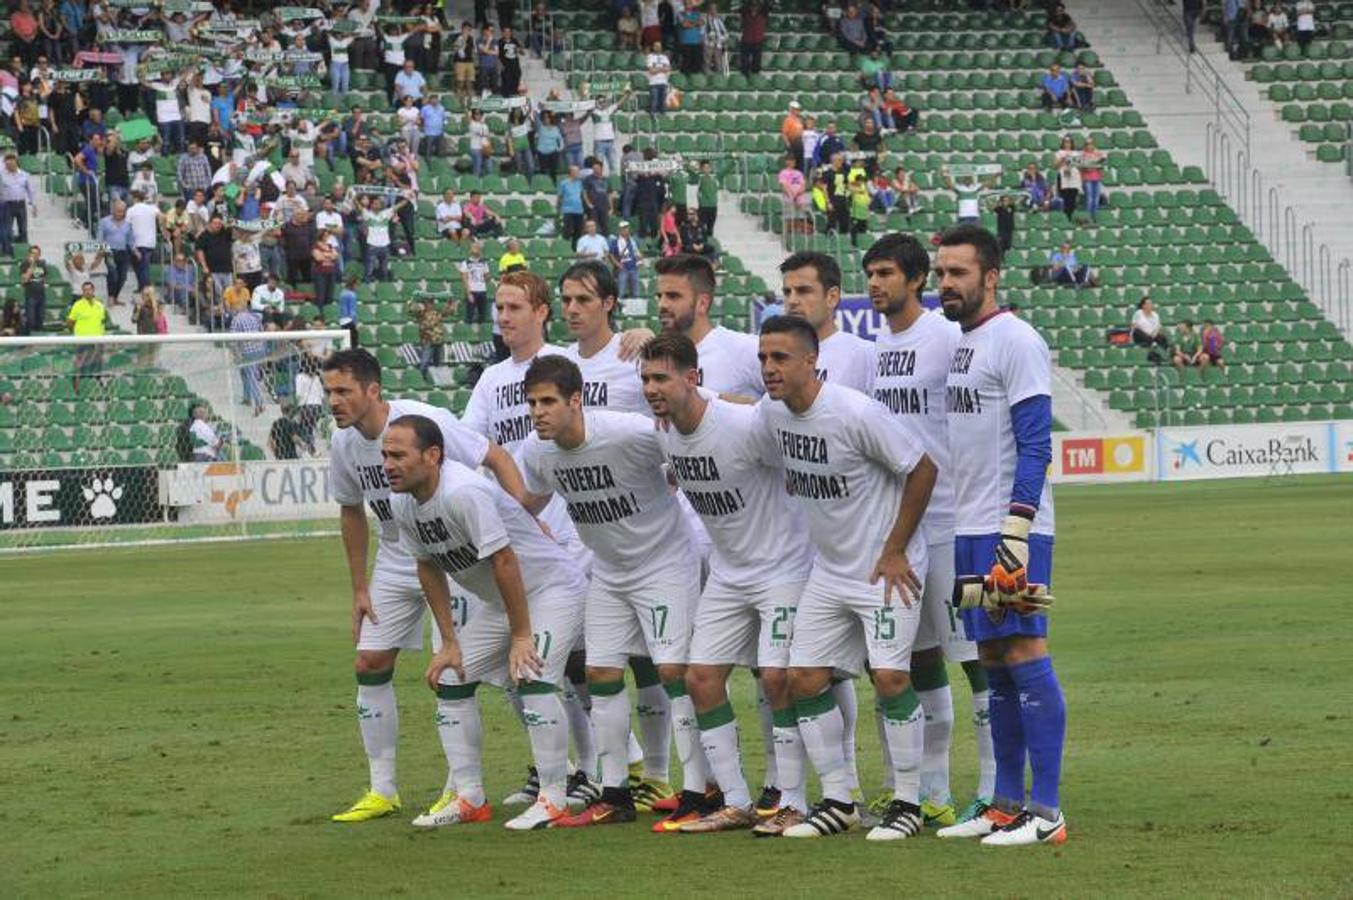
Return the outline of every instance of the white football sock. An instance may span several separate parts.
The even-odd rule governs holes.
[[[629,733],[630,717],[629,699],[622,682],[618,682],[615,693],[599,693],[596,684],[592,685],[592,706],[591,717],[603,787],[624,787],[629,783],[626,758],[626,738]]]
[[[920,801],[920,769],[924,748],[924,717],[915,691],[910,687],[900,695],[882,701],[885,734],[893,771],[893,797],[918,806]]]
[[[668,782],[672,727],[671,716],[671,703],[663,685],[659,684],[638,688],[636,706],[642,738],[644,771],[644,778]]]
[[[883,769],[882,788],[885,793],[891,793],[894,787],[892,763],[883,714],[876,701],[874,712],[874,719],[878,739],[881,750]]]
[[[539,782],[540,795],[557,808],[564,808],[568,760],[567,755],[569,733],[564,707],[557,692],[528,693],[521,696],[527,714],[526,723]]]
[[[370,789],[386,797],[393,797],[397,794],[396,775],[396,759],[399,725],[398,707],[392,681],[377,685],[358,685],[356,705],[360,731],[368,760]]]
[[[702,747],[693,701],[685,692],[685,684],[678,684],[680,695],[671,698],[671,708],[673,732],[679,760],[682,768],[682,779],[683,789],[701,794],[705,791],[708,773],[707,765]]]
[[[764,786],[781,787],[778,769],[778,754],[776,750],[774,715],[769,699],[765,695],[760,679],[756,679],[757,695],[757,710],[765,762],[765,772],[762,782]]]
[[[859,784],[856,756],[856,736],[858,716],[858,703],[854,680],[846,679],[832,685],[832,692],[842,716],[844,733],[843,742],[843,755],[845,759],[850,780],[851,790],[858,790]]]
[[[470,805],[478,807],[484,803],[481,751],[482,741],[482,724],[478,704],[474,696],[455,699],[437,699],[437,727],[449,768],[447,790],[453,790]]]
[[[916,692],[924,715],[923,744],[924,748],[920,772],[920,796],[938,805],[942,805],[951,801],[950,778],[950,752],[954,720],[952,694],[948,683],[938,688]]]
[[[750,792],[742,771],[737,722],[730,704],[726,702],[708,713],[697,716],[700,727],[701,745],[715,780],[724,795],[726,806],[746,807],[751,804]]]
[[[807,813],[805,774],[806,753],[793,707],[776,713],[777,723],[774,727],[773,746],[780,776],[777,784],[781,791],[780,806],[795,809],[802,813]]]
[[[628,735],[627,748],[627,764],[632,765],[643,762],[644,754],[643,748],[631,727]]]
[[[844,755],[844,725],[842,716],[834,701],[833,693],[829,687],[822,694],[796,702],[800,732],[806,753],[819,777],[824,798],[843,803],[852,803],[849,773]]]
[[[591,723],[588,713],[590,698],[585,695],[586,687],[566,682],[562,694],[562,702],[567,720],[569,736],[572,738],[578,769],[586,774],[590,780],[597,778],[597,757]]]
[[[516,687],[509,686],[503,690],[506,698],[512,707],[517,720],[523,727],[525,726],[524,709],[522,698]]]
[[[990,690],[984,690],[972,694],[973,722],[979,766],[979,774],[977,796],[989,799],[994,795],[996,773],[996,766],[989,711],[990,699]]]

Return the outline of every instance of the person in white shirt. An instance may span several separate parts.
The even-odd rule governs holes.
[[[253,289],[251,296],[250,307],[261,314],[265,320],[278,321],[284,317],[285,309],[285,294],[279,284],[277,273],[269,272],[265,281]]]
[[[1295,6],[1296,22],[1296,39],[1303,53],[1307,54],[1310,43],[1314,39],[1316,26],[1315,17],[1315,5],[1314,0],[1298,0]]]
[[[777,813],[762,826],[741,768],[737,729],[725,686],[733,665],[755,666],[776,716],[773,747],[783,773],[803,772],[803,747],[788,688],[787,671],[795,610],[814,555],[801,514],[785,491],[782,458],[753,407],[708,396],[696,385],[697,350],[688,337],[667,331],[643,347],[641,369],[645,395],[654,415],[669,426],[658,432],[673,478],[700,518],[712,542],[709,570],[694,624],[687,680],[710,769],[724,795],[725,807],[680,828],[687,832],[712,832],[757,826],[756,833],[773,835],[802,820],[807,808],[802,777],[782,782]]]
[[[442,200],[437,203],[435,208],[436,226],[439,233],[452,240],[459,241],[466,236],[463,226],[463,209],[456,197],[454,190],[448,188],[444,192]]]
[[[872,396],[891,412],[938,466],[940,472],[923,521],[927,543],[928,569],[919,623],[911,664],[911,674],[926,720],[920,781],[923,816],[929,821],[944,826],[973,817],[981,803],[989,803],[994,789],[995,767],[989,719],[989,689],[974,643],[961,632],[951,605],[954,580],[954,485],[950,469],[945,383],[961,329],[937,312],[926,312],[920,301],[930,268],[928,251],[912,236],[898,233],[880,238],[862,258],[873,309],[885,318],[885,327],[872,346]],[[960,663],[970,684],[979,770],[976,798],[959,816],[953,808],[949,780],[949,754],[955,714],[945,661]],[[891,766],[885,764],[885,789],[892,794]]]
[[[559,293],[561,309],[565,323],[576,342],[561,351],[578,366],[583,376],[583,405],[589,407],[598,407],[650,415],[649,406],[644,397],[636,362],[620,359],[621,336],[613,330],[612,323],[618,305],[616,280],[609,267],[597,261],[590,260],[573,263],[559,278]]]
[[[159,195],[158,184],[152,165],[144,162],[131,178],[128,188],[130,194],[141,196],[147,203],[156,204]]]
[[[1149,356],[1153,358],[1159,356],[1157,348],[1168,349],[1169,341],[1163,330],[1159,315],[1155,310],[1151,297],[1143,297],[1139,302],[1131,321],[1131,337],[1135,345],[1148,348]]]
[[[619,173],[615,149],[615,138],[614,117],[616,113],[633,92],[628,87],[615,101],[608,101],[606,97],[599,98],[597,104],[590,114],[593,125],[593,156],[603,162],[607,176]]]
[[[429,664],[425,680],[437,691],[438,720],[451,766],[455,811],[436,825],[486,822],[492,817],[482,781],[482,728],[475,693],[481,680],[519,690],[539,783],[537,801],[504,825],[512,831],[546,828],[566,815],[568,732],[558,694],[568,650],[579,636],[586,577],[574,561],[505,490],[458,461],[445,459],[441,427],[431,417],[404,414],[388,423],[382,442],[384,469],[392,491],[391,509],[403,548],[416,560],[418,577],[442,642]],[[448,575],[481,598],[480,610],[463,628],[455,628]]]
[[[189,436],[192,449],[192,462],[213,462],[217,460],[223,442],[209,419],[209,410],[204,404],[197,404],[192,411],[192,419],[189,429]]]
[[[381,390],[381,364],[365,349],[344,349],[331,354],[321,367],[324,388],[337,429],[331,441],[330,486],[340,511],[342,542],[350,577],[352,596],[351,629],[354,644],[358,719],[369,764],[369,789],[351,808],[335,816],[335,821],[356,822],[399,811],[395,764],[399,724],[392,678],[399,651],[422,649],[424,597],[413,558],[401,544],[391,505],[390,486],[383,465],[381,439],[390,420],[412,414],[429,417],[441,427],[445,457],[471,467],[485,466],[504,489],[519,499],[525,496],[518,468],[506,452],[459,424],[449,412],[420,402],[385,398]],[[416,824],[435,826],[458,813],[450,774],[447,791]],[[462,590],[452,606],[457,625],[464,626],[478,605],[478,600]],[[373,569],[368,577],[368,507],[377,520],[379,542]],[[434,649],[441,637],[434,631]]]
[[[158,207],[141,195],[133,195],[134,203],[127,209],[126,218],[130,225],[133,248],[131,254],[136,275],[138,292],[153,284],[150,275],[150,265],[157,245],[160,214]]]
[[[578,239],[576,243],[576,255],[578,259],[600,261],[605,260],[609,252],[609,242],[605,236],[598,234],[596,221],[588,219],[584,225],[584,233]]]
[[[975,640],[990,683],[992,732],[997,768],[992,803],[970,820],[936,832],[945,838],[980,837],[986,846],[1058,845],[1066,841],[1066,826],[1059,799],[1062,753],[1065,736],[1065,701],[1048,652],[1048,626],[1055,517],[1047,472],[1052,458],[1051,361],[1047,345],[1033,327],[999,306],[1001,251],[995,236],[981,227],[959,227],[942,233],[934,268],[944,314],[963,328],[945,381],[951,469],[954,489],[956,599],[968,638]],[[1026,802],[1026,758],[1033,777]]]
[[[758,404],[764,426],[782,452],[788,489],[802,508],[818,556],[798,604],[790,662],[790,682],[805,748],[822,784],[823,799],[800,824],[784,829],[784,837],[813,838],[845,832],[859,823],[844,755],[843,721],[830,686],[833,670],[858,672],[866,660],[884,716],[887,742],[894,771],[894,796],[880,824],[868,833],[872,841],[912,837],[920,832],[919,779],[924,721],[909,675],[912,646],[920,616],[919,604],[926,572],[926,542],[921,523],[938,472],[934,463],[883,406],[862,393],[817,379],[817,335],[811,325],[801,319],[779,315],[762,324],[759,355],[768,396]]]
[[[670,59],[663,51],[662,43],[658,41],[653,44],[645,62],[650,99],[650,114],[666,113],[671,65]]]
[[[623,684],[623,670],[636,649],[645,647],[671,700],[671,721],[685,781],[678,812],[704,811],[705,770],[692,703],[683,686],[692,618],[698,598],[700,572],[679,504],[669,489],[663,468],[664,456],[651,420],[641,415],[582,407],[582,371],[569,359],[551,354],[537,358],[526,371],[524,388],[535,431],[521,447],[521,469],[536,510],[556,494],[562,499],[582,541],[593,553],[592,580],[588,595],[585,634],[588,681],[592,697],[592,724],[599,752],[603,790],[601,797],[577,815],[556,822],[557,827],[579,827],[635,819],[635,805],[627,770],[630,706]]]

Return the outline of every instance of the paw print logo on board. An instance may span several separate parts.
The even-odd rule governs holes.
[[[85,500],[89,505],[89,512],[92,518],[96,520],[111,519],[117,514],[117,502],[123,497],[123,488],[115,484],[111,475],[105,479],[94,478],[91,484],[82,490],[82,494]]]

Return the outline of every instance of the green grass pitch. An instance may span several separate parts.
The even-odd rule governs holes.
[[[1315,477],[1289,481],[1060,489],[1052,644],[1070,709],[1063,798],[1072,837],[1064,847],[997,851],[925,837],[899,844],[868,845],[859,834],[820,842],[756,841],[748,835],[659,836],[640,826],[509,835],[496,808],[495,823],[419,834],[407,822],[440,789],[445,767],[432,725],[432,698],[419,682],[424,656],[409,656],[397,675],[403,720],[400,762],[404,815],[353,827],[328,822],[366,783],[353,709],[346,578],[337,539],[97,551],[0,559],[0,772],[5,896],[226,894],[230,895],[841,896],[980,894],[1009,896],[1202,895],[1338,896],[1353,893],[1353,693],[1347,685],[1353,594],[1345,569],[1353,554],[1353,478]],[[527,758],[527,745],[497,692],[486,688],[486,778],[492,799],[518,786]],[[954,667],[956,707],[955,791],[965,801],[975,778],[964,680]],[[735,692],[751,779],[759,778],[760,751],[747,678],[739,676]],[[871,788],[880,776],[873,724],[860,727],[863,778]]]

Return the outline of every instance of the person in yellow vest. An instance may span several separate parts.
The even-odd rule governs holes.
[[[514,238],[507,241],[506,250],[500,257],[498,265],[498,271],[500,275],[520,269],[527,269],[527,259],[522,252],[520,241]]]
[[[76,298],[67,314],[67,324],[72,334],[78,337],[100,337],[106,334],[107,311],[104,305],[95,295],[93,283],[86,281],[82,286],[82,294]],[[84,376],[96,376],[101,368],[102,354],[102,344],[93,344],[76,348],[73,388],[78,394],[80,379]]]

